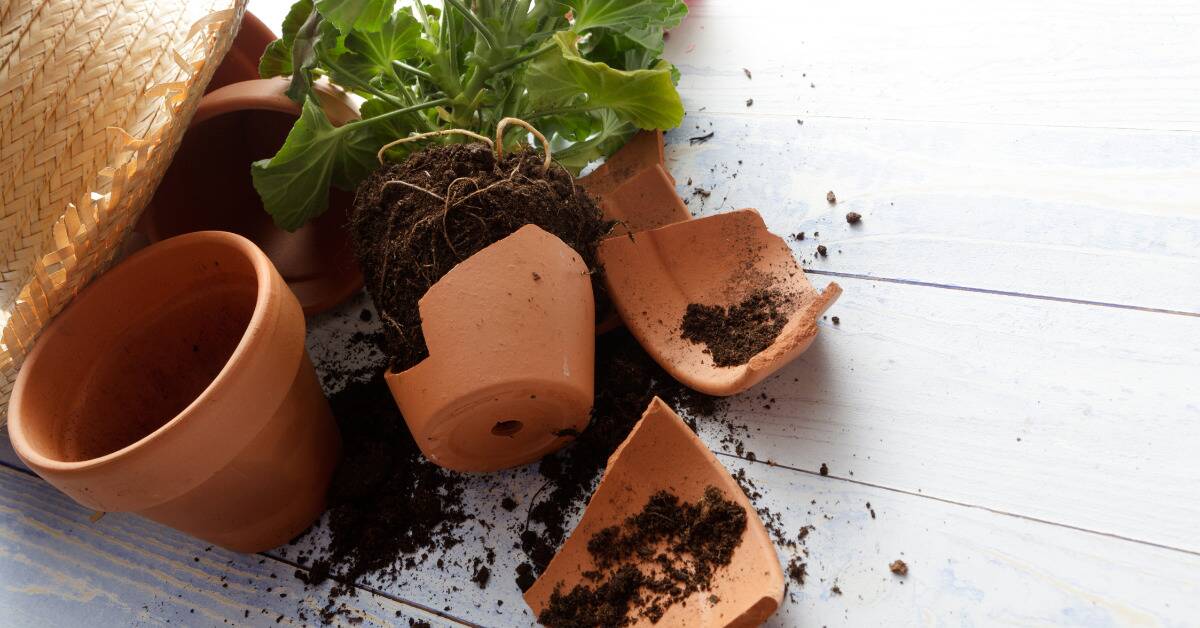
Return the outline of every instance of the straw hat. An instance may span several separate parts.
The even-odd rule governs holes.
[[[0,0],[0,329],[0,425],[6,417],[8,397],[21,362],[42,328],[83,287],[110,264],[158,183],[213,72],[230,45],[244,10],[245,0]]]

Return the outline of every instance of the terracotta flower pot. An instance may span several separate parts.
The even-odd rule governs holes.
[[[644,348],[672,376],[693,389],[712,395],[731,395],[746,390],[803,353],[817,336],[817,320],[842,291],[835,282],[819,294],[809,283],[784,240],[768,232],[761,217],[753,208],[699,218],[636,234],[635,238],[610,238],[599,244],[598,255],[610,296],[623,321]],[[682,338],[679,325],[690,303],[726,306],[740,302],[754,290],[768,285],[788,297],[787,321],[771,344],[738,366],[717,367],[703,345]]]
[[[304,346],[305,326],[300,306],[266,256],[247,239],[225,232],[199,232],[167,240],[138,252],[91,284],[48,327],[22,367],[11,398],[8,428],[14,449],[31,469],[83,505],[101,511],[131,511],[223,547],[242,552],[260,551],[285,543],[310,525],[323,511],[325,493],[339,455],[340,437]]]
[[[259,78],[258,68],[260,60],[266,48],[275,38],[273,32],[259,19],[247,11],[244,15],[236,36],[229,50],[215,71],[213,77],[206,89],[206,93],[234,83]]]
[[[438,465],[460,471],[491,471],[529,463],[566,444],[569,434],[582,431],[587,424],[593,399],[594,347],[594,306],[590,279],[581,258],[561,240],[534,225],[528,225],[458,264],[428,291],[419,303],[423,331],[430,357],[404,372],[387,372],[385,378],[423,454]]]
[[[569,591],[575,584],[595,584],[582,575],[597,568],[587,544],[596,533],[608,526],[619,526],[630,516],[638,513],[654,493],[665,489],[687,502],[698,502],[709,485],[720,489],[726,498],[746,509],[746,528],[729,564],[715,569],[711,591],[698,591],[681,603],[668,607],[657,626],[755,626],[764,622],[776,610],[782,598],[784,585],[782,568],[766,528],[740,487],[705,445],[663,401],[656,396],[635,428],[610,458],[602,480],[586,507],[583,517],[545,571],[523,596],[536,618],[547,606],[556,587]],[[633,626],[651,626],[649,619],[637,618]]]
[[[361,289],[362,280],[345,227],[347,212],[353,202],[353,194],[339,190],[331,190],[329,210],[294,233],[277,228],[264,210],[251,178],[251,162],[272,156],[282,144],[301,109],[284,94],[289,82],[283,78],[243,81],[222,87],[204,96],[175,157],[141,219],[139,229],[152,242],[195,231],[216,230],[235,232],[248,238],[264,250],[298,298],[306,314],[314,314],[333,307]],[[322,104],[332,123],[340,125],[358,116],[354,107],[341,92],[322,82],[315,87]]]

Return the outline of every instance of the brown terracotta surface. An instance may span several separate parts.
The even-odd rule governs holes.
[[[582,573],[596,568],[586,543],[602,528],[621,524],[626,518],[639,512],[653,493],[665,489],[690,502],[700,501],[707,486],[715,486],[747,511],[747,525],[740,545],[734,552],[731,563],[715,572],[712,591],[696,593],[683,604],[672,605],[656,625],[641,617],[633,626],[755,626],[764,622],[776,610],[782,598],[784,585],[782,568],[765,527],[739,486],[713,454],[663,401],[656,397],[622,445],[613,453],[600,484],[589,503],[580,522],[539,579],[523,596],[536,617],[547,605],[556,585],[566,590],[583,581]],[[720,600],[714,604],[707,598],[713,594]]]
[[[659,164],[634,173],[603,196],[600,204],[606,219],[619,221],[612,233],[612,237],[624,236],[630,232],[638,232],[688,220],[692,218],[686,206],[676,192],[674,184],[665,169]]]
[[[284,543],[308,527],[323,511],[325,491],[340,453],[339,434],[304,347],[305,325],[300,305],[262,251],[241,236],[220,232],[197,232],[165,241],[140,251],[92,283],[49,326],[22,367],[11,398],[8,429],[15,450],[32,470],[85,506],[104,511],[132,511],[215,544],[242,552],[261,551]]]
[[[215,71],[213,77],[206,89],[206,93],[233,83],[259,78],[258,67],[260,59],[269,43],[276,37],[267,26],[250,12],[245,12],[236,36],[229,50]]]
[[[151,242],[194,231],[217,230],[234,232],[249,238],[265,251],[297,297],[308,315],[331,308],[362,288],[362,277],[353,255],[345,225],[354,194],[332,189],[329,208],[323,215],[292,233],[276,227],[264,209],[251,180],[250,165],[254,160],[271,157],[282,144],[299,113],[299,107],[284,95],[288,80],[279,78],[238,82],[208,93],[202,100],[181,145],[138,226]],[[358,115],[344,95],[321,81],[315,87],[325,110],[334,124],[343,124]]]
[[[419,302],[423,331],[430,357],[406,371],[385,376],[414,437],[426,457],[443,467],[463,471],[492,471],[532,462],[570,442],[562,430],[582,430],[587,425],[593,398],[594,348],[594,306],[590,279],[581,258],[561,240],[534,225],[528,225],[455,266]]]
[[[579,183],[585,187],[594,197],[603,198],[606,194],[636,173],[656,165],[665,167],[665,152],[662,130],[643,130],[637,132],[630,140],[588,175],[579,179]]]
[[[598,257],[605,270],[605,280],[620,317],[646,350],[663,368],[688,387],[712,395],[731,395],[746,390],[800,355],[816,339],[818,318],[840,294],[841,288],[833,282],[820,294],[809,283],[784,240],[768,231],[756,210],[745,209],[675,224],[627,237],[607,239],[600,244]],[[688,304],[727,305],[739,302],[755,290],[771,285],[790,295],[794,309],[775,342],[743,365],[717,368],[703,346],[681,338],[679,326]]]

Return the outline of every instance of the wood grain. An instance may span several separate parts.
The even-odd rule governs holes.
[[[182,534],[131,515],[111,512],[93,523],[88,518],[93,514],[35,477],[0,466],[0,605],[3,625],[52,626],[154,625],[181,624],[186,626],[239,625],[316,625],[331,583],[309,588],[294,577],[295,566],[254,555],[237,554],[208,546]],[[338,603],[346,607],[338,622],[360,617],[365,625],[387,626],[410,618],[442,625],[458,625],[436,615],[365,591],[354,597],[342,597]]]
[[[825,119],[755,118],[692,112],[682,128],[668,133],[667,159],[680,193],[697,216],[742,207],[757,207],[774,233],[805,233],[805,241],[788,240],[807,269],[1005,291],[1200,314],[1200,136],[1184,133]],[[862,223],[852,226],[844,219],[849,210],[862,214]],[[714,133],[706,143],[691,145],[687,138]],[[829,257],[817,256],[817,244],[827,245]],[[836,192],[837,205],[826,202],[828,191]]]
[[[670,36],[665,55],[680,68],[686,110],[752,115],[821,116],[875,120],[884,119],[1054,126],[1200,130],[1200,48],[1195,44],[1200,27],[1200,6],[1189,0],[1164,0],[1134,4],[1117,0],[1068,0],[1052,3],[1024,0],[1002,3],[967,3],[950,0],[917,0],[901,3],[864,0],[818,3],[781,0],[704,0],[691,5],[691,14]],[[754,79],[745,78],[742,68],[750,69]]]

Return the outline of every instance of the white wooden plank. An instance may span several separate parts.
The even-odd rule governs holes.
[[[826,315],[840,317],[839,326],[823,320],[819,338],[807,353],[760,386],[733,400],[730,415],[747,423],[746,448],[759,457],[813,472],[826,462],[831,474],[898,490],[975,505],[1200,553],[1200,464],[1195,450],[1200,434],[1200,318],[857,280],[839,280],[845,293]],[[710,445],[717,448],[723,429],[708,424],[701,430]]]
[[[741,207],[758,207],[772,230],[781,234],[806,233],[806,240],[788,242],[811,269],[1200,313],[1200,135],[1163,132],[809,119],[802,125],[790,118],[762,117],[748,118],[692,112],[682,128],[668,133],[667,162],[691,210],[699,215]],[[864,215],[861,224],[851,226],[844,219],[849,210]],[[714,132],[708,142],[691,146],[687,138]],[[829,257],[816,255],[817,244],[827,245]],[[839,201],[831,207],[825,196],[832,189]],[[707,197],[693,193],[696,186],[711,192]]]
[[[743,467],[789,531],[813,525],[805,541],[809,552],[807,583],[801,587],[791,585],[785,604],[768,626],[997,625],[1042,626],[1193,626],[1200,608],[1200,556],[1148,546],[838,480],[721,457],[731,469]],[[890,562],[904,559],[910,574],[902,579],[889,573]],[[842,595],[830,591],[836,583]]]
[[[1027,0],[999,3],[955,2],[951,0],[917,0],[904,3],[863,0],[818,3],[783,0],[705,0],[691,4],[691,15],[670,37],[665,55],[682,70],[680,85],[689,112],[704,106],[711,112],[916,120],[1200,130],[1200,48],[1194,44],[1200,28],[1200,6],[1188,0],[1130,3],[1119,0],[1071,0],[1049,3]],[[745,78],[742,67],[752,70],[753,80]]]
[[[45,483],[22,472],[0,466],[0,608],[5,609],[0,624],[25,626],[140,625],[309,625],[320,624],[319,615],[331,583],[307,588],[294,577],[295,567],[262,556],[237,554],[208,546],[182,534],[131,515],[111,513],[94,522],[88,521],[91,514]],[[347,611],[334,619],[340,624],[359,617],[364,625],[387,626],[410,619],[427,621],[434,625],[458,625],[430,612],[362,591],[355,597],[340,598]]]

